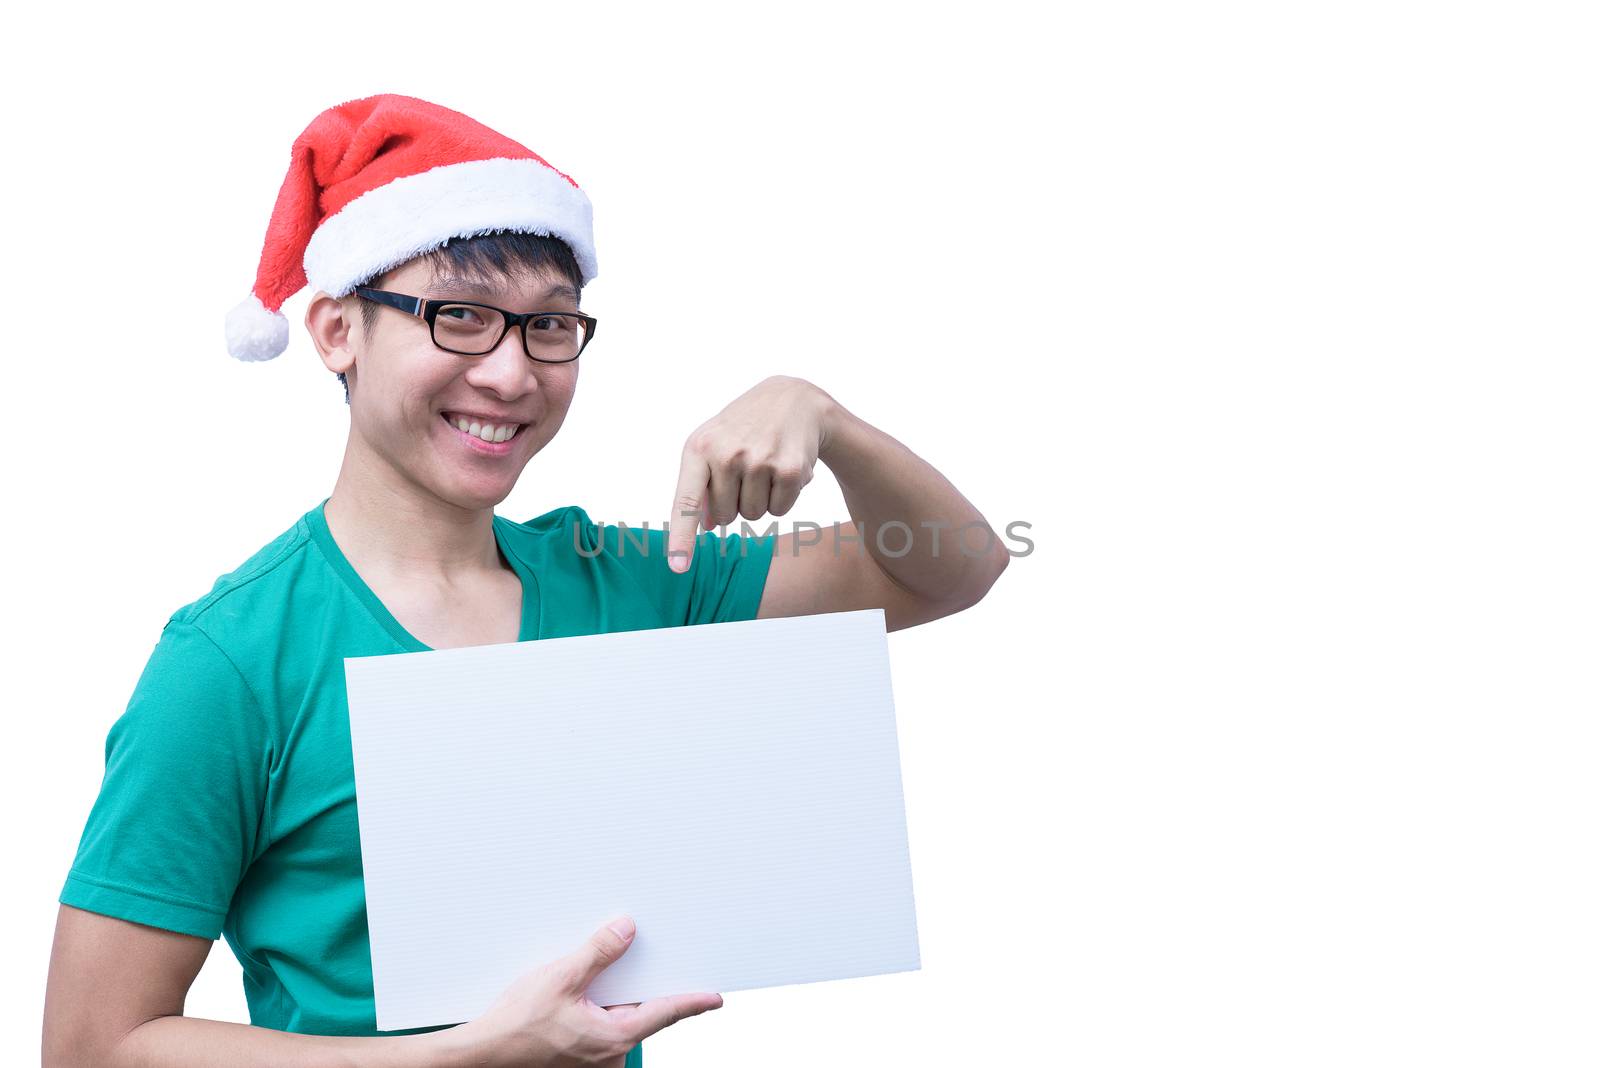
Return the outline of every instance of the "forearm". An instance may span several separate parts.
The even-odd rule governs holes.
[[[1003,543],[981,514],[942,474],[895,439],[834,403],[825,422],[826,433],[817,459],[826,464],[840,485],[850,515],[862,537],[861,546],[890,577],[907,590],[935,601],[976,601],[988,590],[1010,559]]]
[[[132,1030],[117,1043],[113,1055],[102,1062],[117,1068],[210,1068],[223,1063],[234,1068],[445,1068],[455,1063],[445,1031],[396,1036],[364,1037],[303,1035],[247,1025],[185,1016],[166,1016],[151,1020]]]

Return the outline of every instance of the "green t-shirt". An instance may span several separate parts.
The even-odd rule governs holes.
[[[108,731],[104,777],[59,900],[67,905],[204,938],[224,937],[239,960],[252,1024],[277,1030],[324,1035],[377,1035],[343,658],[428,649],[397,622],[341,553],[322,516],[325,500],[167,622],[125,709]],[[501,554],[523,581],[520,641],[756,618],[776,538],[702,532],[686,575],[669,570],[664,530],[597,526],[579,506],[567,506],[518,524],[497,515],[492,524]],[[630,1068],[643,1063],[638,1045],[627,1058]]]

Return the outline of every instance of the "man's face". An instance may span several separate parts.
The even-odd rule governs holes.
[[[471,509],[490,507],[506,498],[527,462],[556,435],[572,402],[582,358],[560,365],[535,361],[525,353],[519,330],[510,330],[492,352],[479,356],[458,355],[435,347],[425,320],[394,308],[380,307],[371,331],[363,334],[356,297],[346,299],[355,367],[347,373],[351,396],[352,446],[368,450],[383,466],[446,501]],[[433,277],[434,267],[428,260],[414,260],[376,279],[371,287],[427,298],[455,298],[494,305],[515,312],[580,310],[560,278],[520,276],[514,281],[495,281],[482,288]],[[490,443],[457,428],[462,416],[472,423],[517,424],[515,435],[500,443]]]

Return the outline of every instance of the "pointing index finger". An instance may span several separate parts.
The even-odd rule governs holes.
[[[706,497],[710,473],[709,464],[696,450],[686,447],[683,453],[668,531],[667,550],[669,566],[677,573],[686,572],[690,565],[699,522]]]

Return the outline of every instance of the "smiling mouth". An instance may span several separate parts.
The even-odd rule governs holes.
[[[496,426],[492,424],[483,424],[478,421],[459,416],[453,416],[447,412],[441,412],[440,417],[452,428],[486,443],[493,444],[502,444],[511,440],[528,425],[523,423]]]

